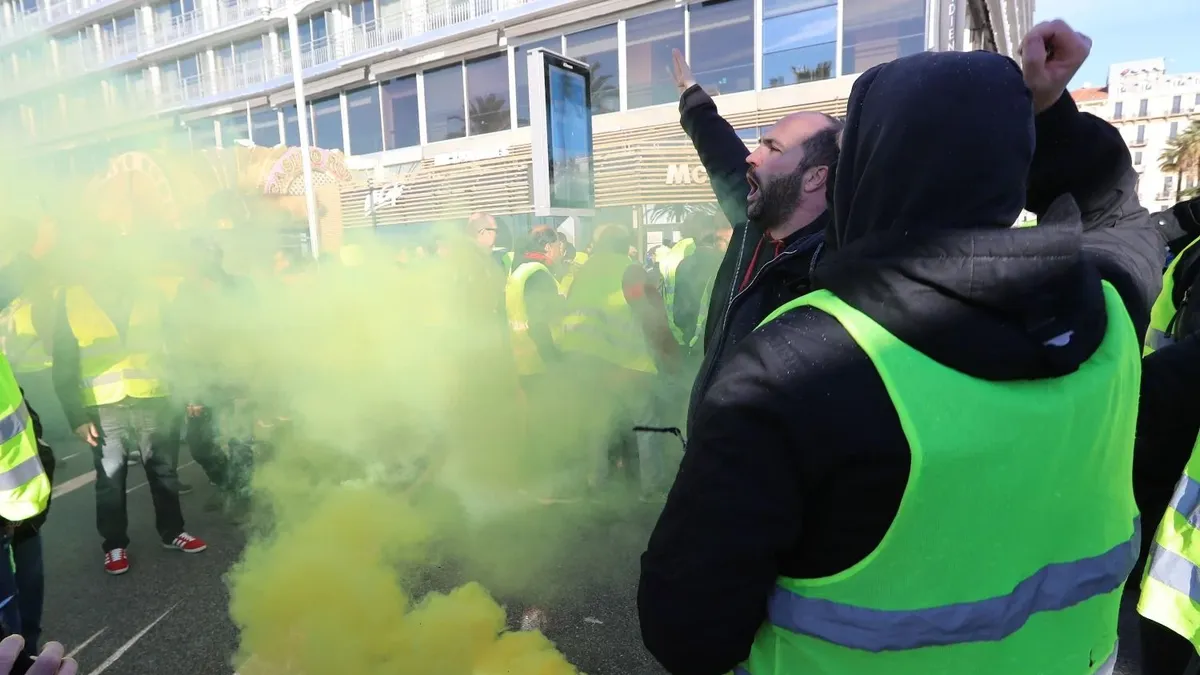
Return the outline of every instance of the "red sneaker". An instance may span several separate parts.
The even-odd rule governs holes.
[[[105,559],[104,566],[107,573],[111,575],[120,575],[126,573],[129,569],[130,565],[126,549],[124,548],[116,548],[105,553]]]
[[[198,553],[206,550],[207,546],[204,541],[185,532],[182,532],[170,542],[164,542],[162,547],[172,550],[178,550],[187,553]]]

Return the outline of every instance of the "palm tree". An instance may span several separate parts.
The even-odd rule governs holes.
[[[1190,197],[1192,193],[1197,192],[1200,188],[1183,189],[1184,177],[1197,177],[1200,173],[1200,121],[1193,121],[1189,127],[1169,141],[1160,158],[1160,169],[1165,172],[1173,172],[1176,176],[1174,201],[1178,202],[1182,199]]]
[[[647,218],[656,222],[668,221],[675,224],[683,223],[691,214],[715,215],[718,210],[718,204],[711,202],[703,203],[663,204],[656,204],[648,206],[646,212]]]
[[[507,99],[492,93],[485,96],[477,96],[470,103],[469,109],[470,131],[472,135],[487,133],[510,129],[511,123]]]
[[[602,64],[598,61],[594,62],[585,57],[579,57],[578,60],[588,65],[591,72],[591,102],[593,114],[616,111],[618,108],[607,105],[617,101],[618,95],[617,86],[613,83],[611,74],[601,74],[597,72]]]

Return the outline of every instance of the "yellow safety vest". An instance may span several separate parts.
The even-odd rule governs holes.
[[[38,334],[33,321],[33,304],[19,297],[11,306],[10,324],[5,346],[5,354],[14,372],[21,373],[31,373],[44,371],[52,367],[52,360],[45,348],[44,342]]]
[[[679,344],[684,345],[682,329],[676,324],[674,313],[676,282],[676,273],[682,261],[696,251],[695,239],[687,238],[678,242],[660,262],[663,279],[663,295],[670,329]]]
[[[1178,311],[1174,298],[1174,274],[1177,264],[1186,252],[1200,240],[1197,239],[1180,251],[1165,270],[1161,292],[1152,306],[1149,329],[1146,336],[1143,354],[1148,355],[1158,349],[1172,344],[1175,340],[1174,329],[1174,324]]]
[[[161,308],[165,298],[152,291],[135,300],[130,311],[128,328],[123,336],[83,286],[67,288],[65,298],[68,322],[80,348],[81,389],[84,405],[97,406],[117,403],[127,398],[146,399],[167,397],[169,391],[163,379],[165,350],[162,334]]]
[[[535,262],[525,262],[518,266],[507,279],[505,290],[505,302],[511,334],[511,340],[519,376],[545,372],[545,364],[535,343],[529,333],[529,319],[525,293],[526,285],[531,278],[538,274],[544,273],[554,282],[553,275],[545,265]]]
[[[1200,439],[1198,439],[1166,512],[1157,529],[1142,581],[1141,592],[1137,608],[1141,615],[1166,627],[1190,641],[1200,652],[1200,593],[1195,580],[1200,578],[1200,502]]]
[[[651,373],[657,372],[653,358],[632,308],[625,299],[622,282],[625,272],[632,263],[627,256],[607,253],[593,255],[579,270],[567,296],[567,315],[563,322],[559,345],[563,351],[591,356],[629,370]]]
[[[17,382],[6,359],[0,357],[0,516],[15,523],[34,517],[46,509],[52,490],[51,484],[40,461],[32,421]]]

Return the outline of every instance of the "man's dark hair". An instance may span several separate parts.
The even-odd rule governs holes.
[[[519,253],[521,258],[530,253],[545,253],[546,246],[553,244],[559,241],[558,232],[552,226],[546,225],[540,225],[533,228],[526,237],[522,240]]]
[[[839,155],[838,138],[844,126],[843,122],[827,114],[821,114],[830,122],[829,126],[816,132],[802,143],[804,154],[802,169],[820,166],[835,167]]]
[[[592,248],[594,253],[609,253],[627,255],[634,242],[633,233],[629,228],[618,224],[609,224],[601,226],[595,233]]]

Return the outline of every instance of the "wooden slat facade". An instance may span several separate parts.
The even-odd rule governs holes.
[[[510,146],[505,156],[438,166],[431,157],[424,158],[416,169],[388,184],[373,184],[361,178],[341,186],[343,227],[415,223],[464,218],[477,209],[499,215],[531,212],[531,149],[527,143]],[[674,183],[668,180],[672,165],[686,165],[695,171],[700,165],[693,146],[678,124],[659,124],[627,130],[597,133],[594,137],[596,207],[707,202],[715,198],[703,173],[685,178],[676,170]],[[727,119],[736,128],[767,127],[786,114],[803,110],[840,114],[844,109],[844,100],[829,101],[729,115]],[[371,190],[386,192],[375,206],[374,220],[366,207]],[[398,184],[399,192],[387,190]]]

